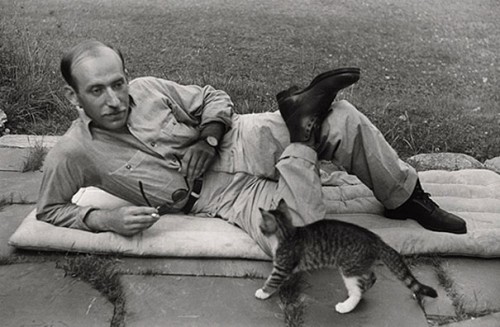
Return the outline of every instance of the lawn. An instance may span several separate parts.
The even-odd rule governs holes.
[[[362,68],[362,79],[339,96],[351,102],[372,119],[403,158],[426,152],[462,152],[481,160],[500,156],[500,56],[500,26],[497,22],[500,12],[500,3],[496,0],[358,0],[310,0],[306,1],[264,0],[152,0],[143,2],[134,0],[46,0],[42,3],[34,0],[0,0],[2,11],[0,19],[0,106],[9,116],[9,127],[13,133],[62,134],[76,116],[61,95],[58,63],[64,49],[86,38],[94,38],[114,44],[124,52],[131,77],[153,75],[184,83],[210,84],[225,90],[232,96],[238,112],[254,112],[276,110],[274,94],[293,84],[304,86],[321,71],[344,66],[357,66]]]

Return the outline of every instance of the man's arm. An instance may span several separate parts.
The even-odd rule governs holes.
[[[207,137],[211,136],[216,138],[219,144],[221,142],[226,130],[226,126],[220,122],[213,121],[206,124],[201,131],[199,139],[186,151],[182,161],[182,169],[181,173],[187,177],[189,183],[193,183],[194,179],[200,177],[209,167],[211,165],[217,154],[217,148],[212,146],[206,141]]]
[[[150,227],[160,218],[156,209],[148,207],[127,206],[109,210],[99,209],[89,206],[82,207],[71,202],[73,195],[82,187],[98,184],[98,176],[95,169],[79,151],[70,151],[64,148],[64,144],[60,144],[50,151],[44,163],[44,175],[40,191],[40,195],[37,207],[37,219],[59,226],[99,232],[104,231],[111,231],[123,235],[132,235]]]
[[[136,234],[150,227],[157,222],[160,217],[156,208],[148,207],[126,206],[110,210],[101,209],[97,210],[93,210],[89,212],[85,219],[85,223],[92,231],[111,231],[122,235],[129,236]]]
[[[83,156],[79,156],[76,152],[67,147],[65,143],[60,142],[48,153],[44,163],[43,173],[44,172],[37,205],[37,219],[59,226],[85,230],[90,230],[84,222],[84,219],[93,208],[77,206],[71,202],[73,195],[82,187],[86,185],[85,179],[86,169],[89,165]],[[92,175],[86,178],[92,180]]]
[[[198,125],[202,131],[207,124],[214,122],[222,123],[225,127],[226,132],[231,126],[232,122],[231,118],[233,114],[233,103],[227,93],[221,90],[218,90],[209,85],[202,87],[195,85],[182,85],[171,81],[160,79],[151,79],[146,81],[146,83],[151,83],[174,102],[172,109],[178,120],[184,123],[194,125]]]
[[[208,85],[204,87],[193,85],[184,86],[171,81],[161,80],[156,80],[161,83],[163,90],[169,97],[173,99],[186,116],[181,115],[177,112],[177,118],[181,120],[185,117],[187,122],[191,122],[196,121],[200,129],[198,139],[193,142],[187,150],[182,160],[182,172],[191,184],[195,178],[199,178],[209,167],[217,155],[217,148],[210,145],[206,142],[207,136],[214,136],[220,143],[224,135],[231,127],[233,111],[233,104],[228,94],[222,90],[218,90]],[[175,105],[173,111],[177,110]]]

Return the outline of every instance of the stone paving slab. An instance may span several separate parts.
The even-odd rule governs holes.
[[[43,176],[42,172],[38,171],[34,172],[24,172],[26,173],[0,171],[0,199],[4,199],[11,200],[15,203],[36,203],[38,196],[39,190]]]
[[[0,258],[9,256],[15,252],[15,248],[8,245],[8,241],[11,236],[18,227],[27,214],[32,211],[35,205],[10,205],[0,209]]]
[[[255,280],[240,278],[173,276],[146,276],[124,275],[121,280],[125,290],[126,302],[126,309],[125,323],[126,327],[161,326],[232,326],[252,326],[283,326],[283,319],[281,311],[274,297],[267,301],[261,301],[254,298],[254,293],[261,285],[263,280]]]
[[[500,312],[496,313],[494,313],[483,317],[472,319],[467,320],[459,322],[452,323],[444,325],[441,326],[446,327],[499,327],[500,325]]]
[[[60,138],[60,136],[33,135],[27,135],[19,134],[15,135],[13,134],[11,135],[5,135],[0,138],[0,147],[30,148],[31,147],[38,146],[42,145],[48,148],[52,148],[56,144]]]
[[[26,161],[29,156],[30,149],[26,148],[2,148],[0,158],[0,171],[9,171],[22,172]]]
[[[436,271],[434,266],[428,265],[419,265],[411,269],[415,277],[421,282],[427,285],[432,287],[436,290],[438,294],[438,298],[428,301],[424,301],[423,305],[426,315],[452,317],[456,317],[456,312],[451,299],[449,297],[445,288],[439,284]]]
[[[0,325],[5,327],[32,326],[109,326],[113,315],[113,305],[87,284],[79,280],[64,276],[64,271],[55,267],[55,263],[39,263],[37,264],[17,264],[0,266],[0,315],[1,319]]]
[[[205,276],[245,277],[258,278],[267,278],[272,269],[272,262],[268,261],[237,259],[222,259],[200,258],[149,258],[131,257],[129,258],[121,258],[120,263],[117,267],[120,272],[127,274],[146,274],[182,275]]]
[[[306,310],[305,326],[330,326],[334,325],[340,327],[390,327],[394,326],[417,327],[429,327],[423,311],[413,298],[412,293],[383,266],[376,266],[377,281],[369,291],[365,293],[363,299],[351,313],[345,314],[340,314],[335,311],[335,304],[345,300],[347,295],[342,279],[337,270],[322,270],[314,272],[307,277],[311,287],[305,291],[308,297],[309,304]]]
[[[453,258],[448,258],[442,264],[442,266],[449,277],[452,281],[452,292],[455,293],[461,304],[461,308],[467,313],[473,314],[486,310],[500,311],[500,259]]]

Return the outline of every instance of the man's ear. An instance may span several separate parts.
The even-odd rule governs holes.
[[[71,104],[75,106],[79,106],[80,105],[77,94],[73,87],[69,86],[70,85],[65,85],[64,88],[64,92],[65,96]]]

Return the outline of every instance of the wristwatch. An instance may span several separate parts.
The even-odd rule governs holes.
[[[216,148],[219,144],[219,142],[217,138],[213,136],[207,136],[205,139],[206,142],[212,147]]]

